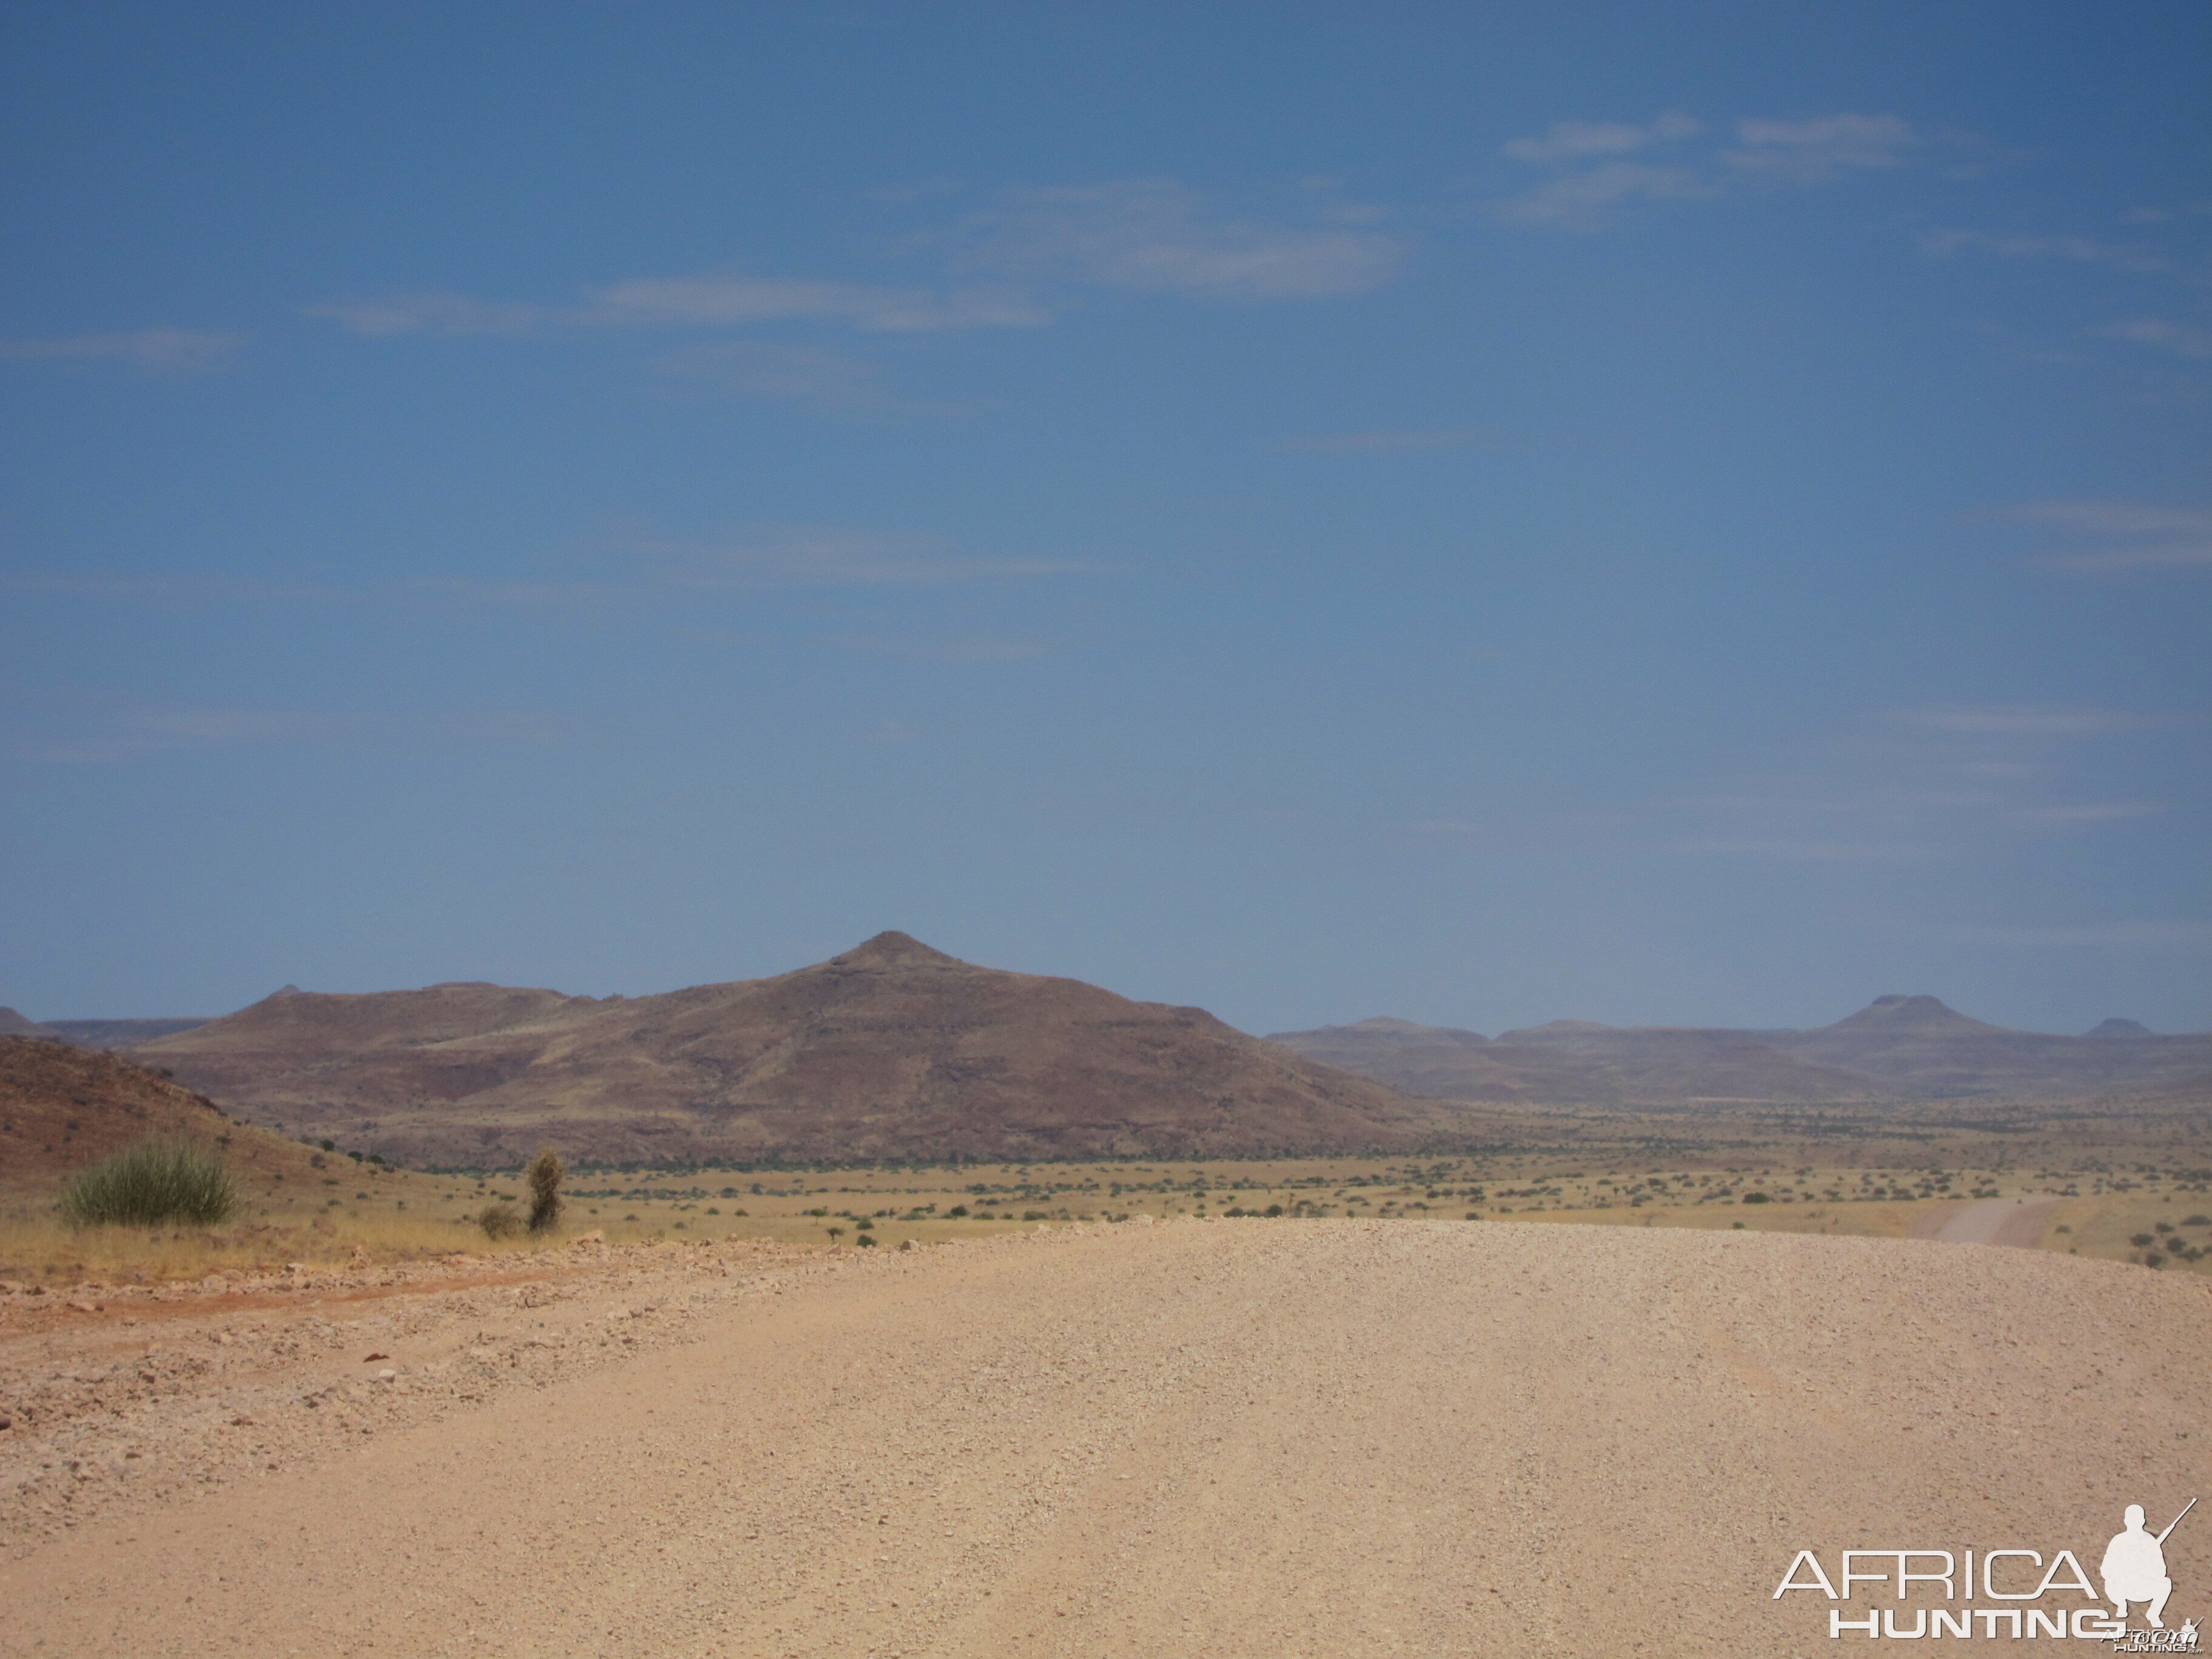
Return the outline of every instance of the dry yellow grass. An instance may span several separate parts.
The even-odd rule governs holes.
[[[1074,1222],[1234,1214],[1438,1219],[1479,1218],[1481,1224],[1577,1222],[1608,1225],[1899,1238],[1926,1224],[1937,1206],[1980,1196],[2050,1198],[2054,1205],[2042,1248],[2113,1260],[2140,1258],[2132,1238],[2212,1210],[2212,1195],[2185,1172],[1880,1168],[1758,1168],[1735,1149],[1734,1165],[1610,1170],[1590,1159],[1563,1158],[1310,1159],[915,1167],[769,1172],[714,1170],[572,1173],[562,1230],[538,1237],[489,1239],[473,1218],[487,1204],[526,1197],[520,1175],[479,1177],[391,1171],[338,1159],[310,1186],[264,1188],[240,1222],[222,1229],[67,1229],[54,1219],[50,1195],[0,1200],[0,1278],[67,1283],[192,1279],[222,1271],[412,1260],[452,1255],[504,1255],[559,1246],[590,1231],[610,1240],[758,1238],[824,1249],[888,1248]],[[2192,1262],[2162,1247],[2166,1271],[2212,1273],[2212,1255]],[[2212,1244],[2212,1225],[2179,1229],[2196,1248]]]

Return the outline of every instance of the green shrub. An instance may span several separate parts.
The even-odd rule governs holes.
[[[178,1221],[211,1226],[230,1218],[239,1205],[237,1190],[218,1152],[188,1140],[156,1139],[142,1141],[85,1170],[70,1182],[60,1202],[63,1218],[71,1225],[157,1225]]]

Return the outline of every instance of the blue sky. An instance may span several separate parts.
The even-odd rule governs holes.
[[[2172,1030],[2211,1027],[2212,15],[2198,4],[1558,4],[1538,7],[14,7],[0,25],[0,1000],[39,1017],[221,1012],[279,985],[356,991],[469,977],[631,994],[785,970],[895,926],[977,962],[1076,975],[1265,1030],[1386,1012],[1489,1030],[1557,1016],[1630,1023],[1825,1024],[1882,993],[1927,991],[2002,1024],[2075,1030],[2116,1013]]]

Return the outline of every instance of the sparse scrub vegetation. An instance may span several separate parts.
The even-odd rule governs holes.
[[[500,1200],[486,1204],[477,1212],[475,1218],[477,1224],[489,1239],[497,1241],[510,1237],[522,1231],[525,1220],[511,1204]]]

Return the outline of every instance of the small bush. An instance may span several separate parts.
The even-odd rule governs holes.
[[[2130,1243],[2136,1249],[2147,1249],[2157,1242],[2154,1235],[2151,1233],[2139,1233],[2131,1237]]]
[[[80,1173],[66,1188],[61,1203],[62,1218],[71,1225],[155,1225],[175,1222],[212,1226],[230,1218],[239,1205],[236,1189],[219,1153],[186,1140],[149,1139],[135,1145]]]
[[[474,1219],[489,1239],[498,1240],[511,1237],[520,1231],[524,1224],[521,1216],[507,1202],[493,1202],[483,1206]]]
[[[878,1240],[871,1234],[862,1233],[856,1237],[856,1245],[860,1248],[872,1248],[878,1246]]]
[[[559,1189],[566,1170],[558,1154],[550,1147],[541,1151],[529,1166],[526,1176],[532,1196],[527,1224],[532,1234],[543,1234],[557,1225],[563,1206]]]

